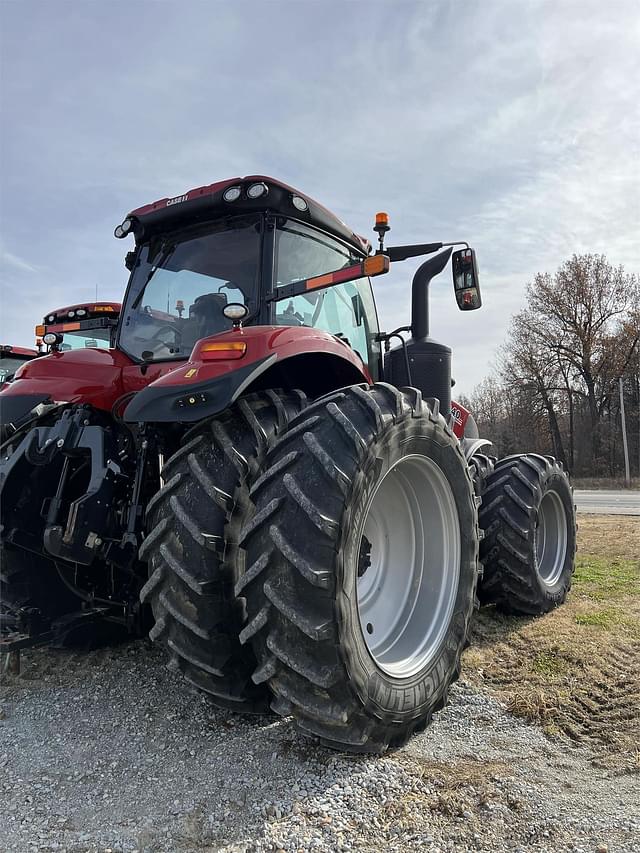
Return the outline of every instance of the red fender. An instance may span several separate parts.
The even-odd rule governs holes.
[[[195,346],[188,362],[182,363],[153,382],[133,398],[125,410],[124,419],[129,422],[148,422],[197,421],[222,411],[250,387],[269,387],[282,386],[286,373],[300,375],[300,365],[311,358],[324,359],[328,375],[331,365],[339,364],[346,368],[342,374],[349,378],[341,384],[372,381],[368,369],[348,344],[326,332],[308,327],[254,326],[241,329],[235,329],[200,340]],[[268,373],[274,377],[274,386],[267,379]],[[320,369],[318,362],[314,361],[314,369]]]
[[[91,348],[55,353],[31,361],[20,369],[15,380],[0,391],[1,408],[12,412],[6,419],[13,421],[20,407],[19,398],[34,405],[33,400],[57,402],[84,403],[109,412],[118,398],[129,392],[138,392],[125,411],[127,421],[149,420],[172,421],[198,420],[222,410],[263,374],[290,359],[302,356],[328,356],[348,366],[350,381],[371,382],[369,371],[359,357],[346,343],[324,331],[305,327],[256,326],[224,332],[198,341],[188,361],[174,361],[145,364],[136,363],[120,350]],[[216,385],[215,402],[211,398],[208,405],[186,412],[173,405],[181,393],[196,392],[211,394]],[[208,343],[223,347],[227,343],[246,345],[243,352],[227,357],[224,351],[207,352]]]

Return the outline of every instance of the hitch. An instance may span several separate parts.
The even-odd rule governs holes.
[[[99,620],[107,615],[111,608],[104,606],[70,613],[50,623],[43,619],[39,611],[34,608],[23,608],[12,615],[0,613],[0,671],[19,676],[21,667],[20,652],[24,649],[53,644],[64,639],[65,635],[79,626]]]
[[[48,478],[49,495],[41,502],[41,517],[44,521],[42,540],[47,554],[70,562],[88,566],[97,558],[106,558],[111,562],[127,568],[135,558],[136,542],[121,542],[121,531],[114,529],[114,503],[121,483],[129,477],[121,470],[117,446],[111,430],[99,424],[91,423],[91,411],[85,406],[65,411],[52,426],[33,428],[8,458],[0,463],[0,492],[11,482],[16,483],[32,469],[42,469],[42,479]],[[87,464],[89,471],[89,482],[81,495],[70,501],[67,487],[79,465]]]

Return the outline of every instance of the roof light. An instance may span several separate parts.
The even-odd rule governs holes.
[[[87,313],[86,309],[82,308],[76,310],[76,316],[80,317],[84,317]]]
[[[292,195],[292,203],[295,208],[300,211],[303,212],[308,210],[308,204],[306,200],[300,196],[296,195]]]
[[[119,239],[126,237],[133,227],[133,219],[127,217],[114,231],[114,236]]]
[[[382,225],[387,227],[389,223],[389,218],[388,213],[384,212],[378,212],[375,216],[375,222],[376,226]]]
[[[223,199],[227,202],[234,202],[240,197],[241,193],[241,188],[238,186],[233,186],[226,189],[223,194]]]
[[[94,305],[92,309],[96,312],[113,312],[114,310],[113,306],[107,305]]]
[[[51,323],[55,321],[55,315],[49,315],[47,319],[47,322]]]
[[[257,199],[264,195],[268,192],[268,188],[266,184],[262,182],[261,182],[250,185],[247,190],[247,196],[252,199]]]
[[[71,310],[67,312],[67,316],[70,318],[72,318],[74,317],[76,313],[74,310]]]

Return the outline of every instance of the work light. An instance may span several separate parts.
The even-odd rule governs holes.
[[[268,192],[268,187],[262,182],[250,185],[247,191],[247,196],[252,199],[256,199],[260,197]]]
[[[241,189],[237,186],[233,186],[225,190],[223,194],[223,199],[227,202],[234,202],[240,197],[241,193]]]

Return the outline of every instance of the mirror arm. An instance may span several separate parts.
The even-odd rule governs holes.
[[[444,246],[439,241],[438,243],[420,244],[416,244],[392,247],[386,247],[384,252],[392,262],[407,260],[406,259],[432,253],[437,251]]]
[[[443,242],[423,244],[415,244],[385,248],[384,252],[389,258],[391,262],[402,261],[410,258],[433,253],[443,248],[461,245],[469,249],[469,244],[465,241]]]

